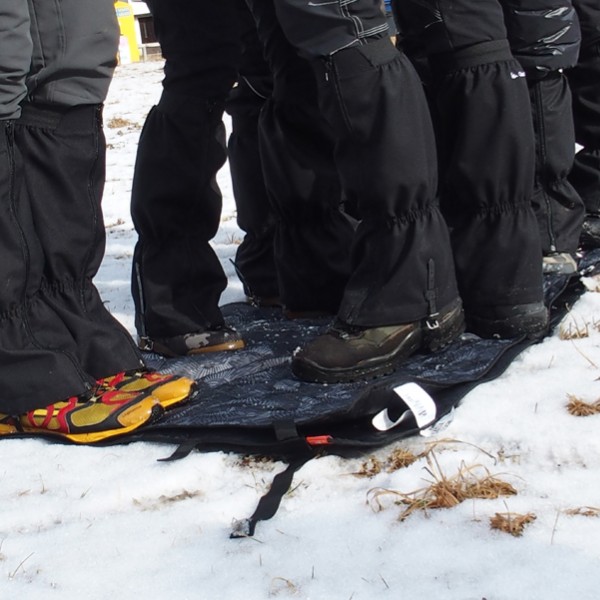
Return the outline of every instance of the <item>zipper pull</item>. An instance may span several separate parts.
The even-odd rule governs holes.
[[[325,81],[329,83],[330,76],[331,71],[332,73],[333,67],[333,62],[331,58],[332,57],[328,57],[323,60],[325,68]]]

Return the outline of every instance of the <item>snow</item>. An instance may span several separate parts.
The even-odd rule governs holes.
[[[248,517],[283,463],[250,460],[228,453],[194,453],[181,461],[159,462],[176,448],[170,444],[136,443],[105,448],[52,444],[39,440],[4,439],[0,444],[0,599],[127,600],[136,597],[153,600],[255,599],[284,598],[351,600],[379,598],[465,600],[597,600],[600,596],[600,414],[579,418],[566,411],[569,394],[591,404],[600,398],[600,293],[589,291],[575,304],[565,321],[590,334],[580,339],[561,339],[558,333],[519,356],[503,376],[472,391],[458,408],[448,428],[434,436],[412,438],[359,459],[319,458],[301,468],[274,519],[259,524],[254,538],[228,539],[234,520]],[[106,256],[96,282],[110,310],[134,334],[128,273],[135,239],[128,206],[136,144],[146,112],[159,97],[162,62],[119,66],[106,106],[105,119],[109,153],[104,207],[108,238]],[[513,486],[517,494],[493,499],[470,499],[450,508],[417,510],[401,521],[400,493],[408,494],[462,471],[491,475]],[[242,234],[237,228],[229,175],[225,167],[218,176],[224,196],[223,223],[214,244],[230,279],[222,303],[244,299],[242,290],[229,261]],[[536,515],[519,538],[489,526],[494,514]],[[387,464],[398,447],[422,456],[407,468],[387,469]],[[381,470],[366,468],[380,463]]]

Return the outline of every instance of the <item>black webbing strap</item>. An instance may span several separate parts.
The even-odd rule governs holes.
[[[312,455],[306,454],[290,462],[285,470],[276,475],[267,493],[261,497],[256,509],[251,517],[234,523],[234,529],[229,536],[233,539],[253,536],[258,522],[270,519],[275,515],[279,507],[283,497],[291,487],[294,475],[302,466],[312,458]]]
[[[177,448],[172,454],[172,455],[166,458],[157,459],[162,462],[166,462],[183,459],[189,455],[198,445],[198,440],[194,439],[190,440],[180,444]]]
[[[287,468],[275,476],[268,492],[262,496],[252,516],[248,519],[235,522],[230,538],[253,537],[257,522],[271,519],[276,513],[283,497],[291,487],[294,474],[307,462],[314,457],[314,453],[304,439],[299,435],[295,423],[290,420],[278,420],[273,423],[273,429],[278,442],[286,444],[290,458]]]

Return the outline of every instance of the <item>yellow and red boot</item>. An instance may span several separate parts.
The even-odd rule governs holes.
[[[98,380],[97,384],[102,388],[130,392],[145,392],[150,393],[157,398],[164,409],[170,408],[188,400],[195,388],[195,383],[192,379],[178,375],[168,374],[147,370],[121,372],[115,375]]]
[[[115,390],[97,390],[96,394],[90,397],[82,396],[75,396],[63,401],[56,402],[43,408],[31,410],[18,418],[18,429],[25,432],[55,435],[80,443],[93,443],[128,433],[158,418],[164,412],[158,399],[148,392],[135,392]]]
[[[7,415],[3,413],[0,413],[0,435],[7,435],[19,432],[18,429],[17,423],[14,417]]]

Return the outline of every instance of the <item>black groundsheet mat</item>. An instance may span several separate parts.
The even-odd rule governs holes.
[[[419,432],[423,424],[409,417],[388,431],[378,431],[370,425],[373,416],[386,408],[396,412],[396,417],[407,409],[393,388],[409,382],[418,384],[433,400],[436,406],[435,422],[454,408],[465,394],[477,385],[500,375],[517,355],[533,343],[528,339],[500,340],[485,340],[468,333],[438,353],[413,356],[391,375],[364,382],[326,385],[299,381],[291,374],[290,363],[293,350],[328,327],[329,320],[288,320],[275,308],[257,308],[240,302],[222,307],[226,321],[241,332],[246,342],[246,350],[208,354],[175,359],[166,359],[154,354],[145,355],[148,365],[158,370],[186,375],[196,380],[198,387],[189,402],[168,412],[158,421],[139,430],[121,441],[140,439],[193,444],[200,448],[246,448],[251,451],[278,447],[278,442],[297,435],[301,437],[327,435],[354,441],[356,446],[379,445]],[[585,289],[577,277],[547,275],[545,281],[545,300],[551,308],[552,326],[556,325]],[[600,250],[588,254],[579,264],[587,274],[599,269],[600,254]]]

